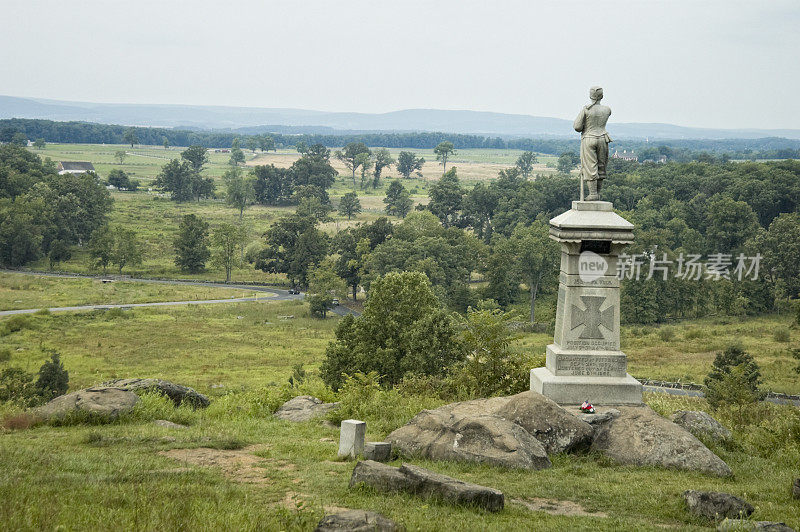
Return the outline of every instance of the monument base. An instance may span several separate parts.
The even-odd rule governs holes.
[[[642,403],[642,384],[627,373],[625,377],[569,376],[555,376],[545,367],[531,369],[530,378],[530,389],[543,395],[559,404],[581,404],[584,400],[599,405],[628,404],[637,405]]]

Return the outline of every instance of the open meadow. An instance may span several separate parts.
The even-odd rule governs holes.
[[[339,507],[372,509],[402,523],[410,530],[523,530],[614,530],[701,529],[709,524],[686,513],[680,494],[686,489],[708,489],[742,495],[756,507],[754,518],[784,521],[793,526],[800,524],[800,511],[788,492],[800,455],[791,431],[800,430],[800,416],[793,407],[757,406],[746,422],[728,410],[714,414],[735,432],[729,443],[706,443],[733,468],[735,476],[727,479],[649,467],[618,466],[595,454],[554,456],[552,468],[534,472],[455,462],[411,461],[435,471],[502,490],[506,495],[506,511],[496,514],[362,489],[346,489],[353,463],[336,461],[337,430],[322,422],[292,423],[271,418],[271,413],[290,396],[307,393],[328,401],[342,399],[361,410],[347,413],[367,421],[367,440],[381,439],[423,408],[433,408],[446,402],[432,395],[392,391],[350,390],[336,396],[314,377],[339,318],[311,319],[305,302],[266,302],[102,312],[42,314],[0,319],[0,327],[15,323],[0,339],[9,356],[0,369],[13,366],[33,371],[45,360],[44,348],[57,348],[70,375],[70,391],[115,378],[156,376],[191,386],[212,398],[209,409],[174,408],[167,399],[147,395],[132,413],[109,425],[40,426],[26,430],[0,430],[0,520],[10,528],[105,528],[111,520],[123,529],[161,529],[172,527],[310,530],[324,512]],[[660,329],[623,331],[623,345],[635,375],[654,377],[685,374],[700,378],[700,368],[710,351],[736,340],[751,348],[765,375],[766,388],[799,391],[777,366],[781,344],[770,339],[773,331],[789,325],[787,319],[766,317],[727,323],[711,321],[673,326],[672,341],[656,353]],[[647,394],[646,401],[663,415],[678,409],[708,409],[704,400]],[[556,500],[576,503],[562,515],[529,509],[527,505]],[[542,353],[551,336],[527,333],[516,347]],[[154,419],[165,419],[190,426],[183,431],[155,426]],[[299,386],[287,385],[298,364],[309,374]],[[57,279],[48,288],[66,293],[70,280]],[[19,411],[7,404],[2,410],[7,422]]]

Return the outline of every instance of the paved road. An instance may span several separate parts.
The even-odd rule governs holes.
[[[81,274],[70,274],[0,269],[0,272],[36,276],[66,278],[80,278],[101,279],[110,278],[116,281],[177,285],[204,286],[256,291],[272,294],[267,298],[233,298],[216,300],[163,302],[128,304],[104,304],[49,308],[50,312],[92,310],[99,309],[156,306],[174,306],[196,304],[215,304],[224,303],[247,302],[259,300],[282,301],[286,300],[303,299],[305,294],[291,294],[286,290],[258,285],[231,284],[197,281],[156,279],[104,276]],[[337,306],[330,309],[333,313],[342,316],[349,314],[359,317],[360,313],[345,306]],[[33,313],[41,309],[23,309],[17,310],[0,311],[0,316]]]

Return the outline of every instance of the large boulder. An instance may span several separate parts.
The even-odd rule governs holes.
[[[649,406],[618,406],[619,414],[608,421],[595,426],[595,436],[591,447],[619,463],[641,466],[653,465],[682,470],[697,471],[721,477],[730,476],[732,472],[728,465],[712,452],[688,431],[654,412]]]
[[[397,524],[380,514],[374,512],[362,510],[348,510],[338,513],[324,516],[315,529],[315,532],[392,532],[403,530]]]
[[[338,403],[326,403],[315,397],[306,395],[295,397],[286,402],[275,412],[274,416],[280,419],[296,422],[308,421],[315,418],[324,416],[332,410],[338,407]]]
[[[576,418],[542,395],[534,392],[524,392],[513,396],[473,400],[446,405],[434,410],[424,410],[405,425],[390,434],[386,439],[403,454],[437,460],[459,460],[486,463],[512,468],[541,469],[551,466],[547,454],[576,450],[589,445],[593,432],[592,427]]]
[[[399,469],[382,463],[367,460],[358,463],[354,469],[350,482],[350,488],[363,484],[381,492],[408,492],[424,498],[430,498],[457,505],[477,506],[490,511],[501,511],[504,506],[504,494],[496,489],[465,482],[409,464],[403,464]]]
[[[164,380],[152,378],[130,378],[126,379],[119,379],[103,383],[102,386],[116,388],[136,393],[140,393],[152,391],[157,392],[167,397],[174,402],[176,406],[186,403],[194,407],[199,407],[206,408],[210,403],[208,397],[195,391],[195,390],[189,387],[177,384]]]
[[[672,421],[681,426],[696,436],[701,438],[705,437],[715,441],[721,441],[731,438],[731,432],[714,418],[707,413],[702,411],[690,411],[678,410],[672,416]]]
[[[800,499],[800,478],[796,478],[793,480],[792,489],[792,495],[794,499]]]
[[[104,387],[100,386],[86,389],[57,397],[46,404],[36,409],[35,414],[44,420],[49,421],[60,419],[75,414],[83,414],[112,419],[131,411],[139,400],[138,396],[134,393],[117,388]]]
[[[742,499],[738,497],[725,493],[715,492],[708,492],[692,490],[686,490],[683,495],[690,512],[698,516],[714,520],[720,520],[724,518],[745,518],[754,512],[754,507]]]
[[[763,531],[774,532],[795,532],[795,530],[782,522],[762,521],[754,521],[743,519],[731,519],[727,518],[717,525],[717,531],[724,532],[759,532]]]

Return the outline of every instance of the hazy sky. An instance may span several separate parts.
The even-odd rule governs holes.
[[[171,103],[300,108],[333,111],[383,112],[408,108],[466,109],[572,118],[586,100],[589,85],[602,84],[615,121],[659,122],[708,127],[800,128],[800,1],[647,1],[404,1],[218,1],[15,0],[4,5],[0,33],[0,94],[84,101],[139,103]]]

